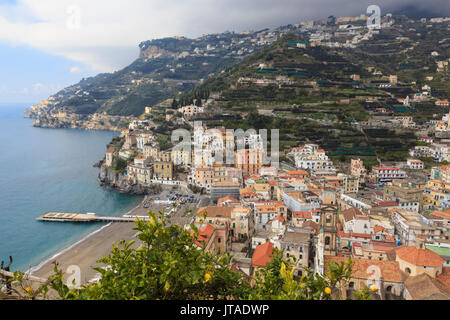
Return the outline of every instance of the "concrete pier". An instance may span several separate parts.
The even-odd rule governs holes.
[[[94,213],[75,213],[53,212],[48,212],[35,219],[39,221],[54,222],[133,222],[137,219],[146,220],[150,218],[149,216],[145,217],[137,216],[115,217],[103,216],[98,216]]]

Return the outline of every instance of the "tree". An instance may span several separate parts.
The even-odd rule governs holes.
[[[101,300],[160,299],[224,299],[232,296],[242,298],[250,286],[243,276],[229,267],[231,258],[229,254],[219,255],[214,255],[204,250],[199,250],[193,240],[199,235],[197,229],[192,224],[192,231],[184,230],[179,226],[174,225],[166,227],[166,220],[150,212],[150,221],[137,220],[135,230],[139,232],[137,238],[143,242],[142,248],[132,248],[133,241],[126,243],[122,240],[119,245],[115,245],[110,255],[99,260],[109,268],[95,268],[101,275],[101,281],[84,287],[80,289],[69,289],[62,282],[61,276],[57,275],[51,286],[64,299],[97,299]]]
[[[230,268],[232,257],[228,254],[213,254],[199,247],[195,242],[198,237],[198,230],[192,223],[190,231],[176,225],[166,226],[166,219],[149,211],[150,220],[136,220],[137,237],[143,244],[136,249],[133,240],[127,243],[123,240],[113,246],[111,254],[97,261],[106,265],[106,268],[95,268],[102,276],[98,282],[85,285],[80,288],[69,288],[63,281],[63,274],[55,263],[54,275],[38,288],[25,287],[22,298],[27,299],[46,298],[50,288],[62,299],[75,300],[93,300],[180,299],[184,300],[247,299],[277,299],[314,300],[341,299],[340,295],[331,294],[334,291],[343,289],[351,274],[351,263],[330,264],[328,273],[323,277],[308,270],[298,280],[294,279],[295,261],[291,259],[284,260],[282,251],[275,250],[268,265],[257,272],[253,280]],[[23,273],[17,272],[11,282],[21,282],[24,278]],[[361,299],[367,298],[367,292],[363,291],[357,296]]]
[[[127,161],[119,157],[116,157],[114,161],[113,166],[114,170],[121,172],[125,170],[127,166]]]

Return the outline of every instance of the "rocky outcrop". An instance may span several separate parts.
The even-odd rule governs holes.
[[[33,127],[52,128],[75,128],[77,127],[73,126],[71,122],[66,121],[62,121],[56,118],[44,117],[39,117],[37,118],[36,118],[33,124]]]
[[[151,46],[145,47],[141,47],[140,56],[141,59],[149,59],[167,57],[173,57],[177,55],[174,53],[158,47],[156,46]]]
[[[148,190],[140,185],[132,182],[126,177],[122,174],[106,167],[102,166],[99,173],[98,177],[100,181],[100,185],[105,188],[111,190],[117,191],[121,193],[124,193],[138,195],[143,195],[148,194]]]

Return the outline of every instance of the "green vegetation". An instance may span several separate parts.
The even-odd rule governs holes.
[[[294,260],[283,260],[281,251],[275,250],[267,266],[257,271],[253,284],[245,275],[230,268],[231,256],[227,254],[212,254],[204,250],[199,250],[193,240],[197,238],[198,232],[195,225],[191,225],[191,232],[175,225],[167,227],[164,219],[150,212],[151,219],[147,221],[137,220],[135,229],[138,233],[137,238],[144,244],[138,248],[133,247],[134,241],[127,242],[123,241],[113,246],[111,254],[98,261],[108,266],[107,268],[95,268],[101,275],[101,279],[97,282],[78,288],[69,288],[63,281],[63,274],[55,263],[55,274],[49,278],[47,283],[34,290],[30,286],[16,292],[24,299],[46,299],[50,290],[54,290],[61,299],[68,300],[156,300],[161,299],[182,300],[251,299],[318,300],[341,299],[340,290],[346,287],[351,275],[352,263],[331,263],[325,276],[315,275],[310,272],[294,280]],[[24,278],[22,273],[16,271],[14,281],[22,282]],[[360,293],[361,297],[368,298],[368,294]]]
[[[127,167],[127,161],[119,157],[115,157],[113,161],[113,164],[112,168],[116,171],[122,173],[124,173]]]

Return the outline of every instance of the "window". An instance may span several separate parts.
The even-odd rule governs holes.
[[[330,245],[330,238],[328,235],[325,239],[325,245]]]
[[[407,267],[405,270],[408,274],[411,274],[411,269]]]
[[[221,238],[219,236],[217,239],[218,244],[219,243],[221,243]]]

